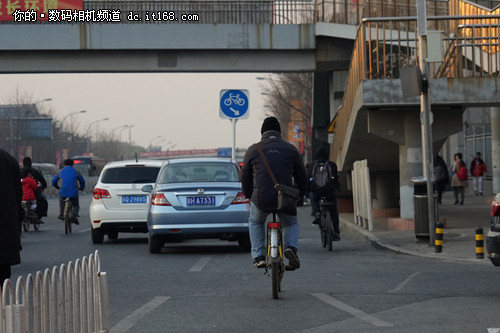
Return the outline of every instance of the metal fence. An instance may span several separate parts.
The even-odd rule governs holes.
[[[343,102],[330,128],[335,134],[332,153],[336,156],[342,151],[357,91],[363,80],[386,79],[395,79],[399,78],[400,69],[416,65],[419,46],[418,37],[416,31],[416,17],[390,17],[386,18],[364,18],[358,30],[357,37],[355,41]],[[500,76],[500,15],[458,15],[454,16],[431,16],[427,18],[428,30],[441,31],[443,62],[429,63],[429,73],[435,78],[461,78],[495,76]],[[459,0],[451,0],[450,6],[457,6],[455,2],[466,3],[465,8],[469,8],[470,2]]]
[[[30,21],[31,24],[36,23],[126,23],[149,24],[302,24],[324,22],[359,25],[363,17],[407,16],[416,15],[416,0],[264,0],[193,0],[189,1],[175,0],[83,0],[83,10],[63,10],[53,11],[58,15],[48,15],[48,20],[42,21]],[[429,15],[448,15],[448,2],[434,1],[428,2],[427,9]],[[12,24],[12,21],[0,21],[3,24]]]
[[[369,170],[366,159],[364,160],[354,162],[352,174],[352,185],[353,199],[355,223],[360,226],[371,231],[373,230],[373,222],[372,211],[371,194]]]
[[[0,306],[0,333],[28,333],[48,332],[52,333],[87,332],[109,332],[109,313],[107,279],[106,273],[101,271],[100,258],[98,251],[88,257],[64,264],[51,270],[47,269],[42,273],[38,271],[35,275],[29,274],[26,278],[18,277],[15,287],[10,279],[4,282],[1,293]]]

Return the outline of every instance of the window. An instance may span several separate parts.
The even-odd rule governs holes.
[[[238,173],[235,165],[231,163],[198,162],[196,163],[178,163],[165,166],[159,178],[159,183],[172,183],[195,182],[238,182]]]
[[[143,183],[155,183],[160,167],[120,167],[118,168],[109,168],[104,171],[101,178],[102,183],[110,184]]]

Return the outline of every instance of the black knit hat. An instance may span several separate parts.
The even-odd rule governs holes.
[[[281,129],[280,124],[277,118],[276,118],[272,116],[271,117],[267,117],[262,124],[261,133],[262,134],[267,131],[272,130],[277,131],[281,133]]]

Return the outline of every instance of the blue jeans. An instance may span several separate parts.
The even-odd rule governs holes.
[[[253,259],[259,256],[266,256],[266,219],[269,214],[261,210],[252,203],[250,204],[249,227],[249,232],[252,246],[251,253]],[[290,247],[298,248],[299,228],[297,216],[293,216],[282,213],[278,213],[279,220],[282,224],[283,228],[285,243],[285,248]]]

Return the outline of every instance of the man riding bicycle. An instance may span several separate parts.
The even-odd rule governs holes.
[[[325,148],[321,147],[316,150],[316,159],[309,165],[307,173],[309,181],[308,185],[310,194],[310,199],[312,210],[312,215],[315,218],[312,224],[319,224],[321,220],[320,207],[320,200],[323,198],[330,203],[330,214],[332,221],[334,231],[333,240],[338,242],[340,239],[339,218],[337,206],[337,193],[339,185],[338,180],[338,171],[336,163],[328,160],[328,153]]]
[[[301,155],[295,147],[281,139],[281,128],[278,120],[274,117],[269,117],[264,120],[261,130],[262,138],[260,142],[250,146],[244,158],[242,173],[242,190],[244,195],[251,200],[249,222],[249,233],[252,246],[251,253],[255,267],[262,268],[266,266],[265,257],[266,253],[265,242],[265,222],[268,215],[277,210],[277,193],[258,150],[259,144],[279,184],[290,186],[295,185],[299,188],[301,198],[305,193],[307,182],[306,173]],[[297,216],[289,215],[278,211],[278,216],[284,227],[285,249],[284,254],[289,260],[289,270],[297,269],[301,266],[297,254],[298,248],[299,228]]]
[[[73,206],[73,213],[74,219],[72,222],[76,224],[79,224],[77,217],[79,212],[79,202],[78,189],[83,190],[85,187],[85,180],[78,171],[73,168],[74,163],[72,159],[66,159],[64,162],[65,167],[57,174],[53,177],[52,181],[52,185],[59,190],[60,198],[59,202],[60,208],[60,215],[57,217],[62,220],[63,218],[63,214],[65,201],[68,197],[70,199]],[[62,180],[62,185],[60,188],[57,181]]]

